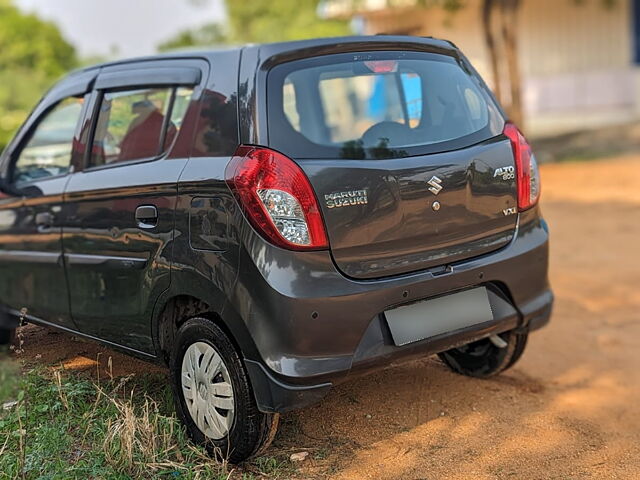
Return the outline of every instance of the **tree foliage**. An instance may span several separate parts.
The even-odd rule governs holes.
[[[195,46],[207,46],[225,43],[262,43],[320,37],[346,35],[350,32],[348,20],[327,20],[319,18],[317,12],[320,0],[253,0],[245,2],[230,0],[225,0],[228,17],[228,24],[224,26],[216,23],[210,23],[196,30],[185,30],[157,47],[160,51]],[[189,0],[193,3],[197,0]]]
[[[226,31],[221,24],[212,23],[193,30],[184,30],[180,32],[174,37],[162,43],[157,47],[159,51],[165,51],[197,46],[214,45],[225,44],[228,40],[228,36]]]
[[[76,67],[77,61],[74,47],[65,40],[57,27],[52,23],[41,20],[35,15],[23,13],[10,3],[10,0],[0,0],[0,150],[2,150],[14,132],[24,120],[36,101],[52,83],[70,69]]]
[[[324,20],[319,18],[317,12],[319,0],[253,0],[246,2],[227,0],[226,4],[231,28],[231,40],[235,42],[269,42],[344,35],[349,33],[349,27],[347,22],[342,20]]]

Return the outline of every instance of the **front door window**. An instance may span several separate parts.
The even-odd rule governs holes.
[[[13,182],[18,186],[49,177],[63,175],[69,172],[74,137],[82,109],[83,98],[70,97],[61,101],[55,106],[41,119],[24,147],[19,154],[13,168]]]

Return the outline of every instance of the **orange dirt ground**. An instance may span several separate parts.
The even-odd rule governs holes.
[[[277,455],[309,450],[309,459],[296,466],[295,478],[375,479],[502,478],[529,479],[606,478],[640,478],[640,261],[640,156],[627,156],[599,161],[543,165],[543,211],[551,229],[551,281],[557,298],[551,325],[532,335],[523,359],[511,370],[491,380],[468,379],[451,373],[434,357],[392,368],[336,387],[320,405],[283,416],[281,430],[268,454]],[[110,355],[114,376],[159,369],[64,334],[26,326],[23,358],[31,363],[64,364],[67,369],[95,371],[98,353],[104,374]]]

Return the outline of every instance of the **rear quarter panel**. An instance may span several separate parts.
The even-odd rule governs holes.
[[[241,229],[246,227],[243,217],[225,181],[225,170],[239,143],[238,134],[238,70],[241,53],[237,51],[215,53],[211,57],[211,70],[209,82],[202,98],[200,111],[195,128],[192,153],[179,178],[175,220],[175,237],[173,245],[171,286],[162,296],[155,309],[154,337],[159,340],[159,316],[170,299],[179,296],[190,296],[206,303],[211,311],[219,315],[245,355],[252,357],[253,342],[241,319],[236,315],[229,300],[233,295],[237,280]]]

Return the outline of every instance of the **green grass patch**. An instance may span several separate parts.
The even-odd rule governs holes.
[[[174,413],[171,390],[165,375],[151,374],[143,378],[131,377],[118,378],[97,384],[85,375],[40,367],[19,374],[16,364],[5,360],[0,363],[0,405],[8,405],[0,410],[0,479],[126,479],[130,478],[161,479],[224,479],[289,478],[293,468],[286,458],[261,457],[240,467],[233,466],[214,460],[202,449],[191,444]]]

